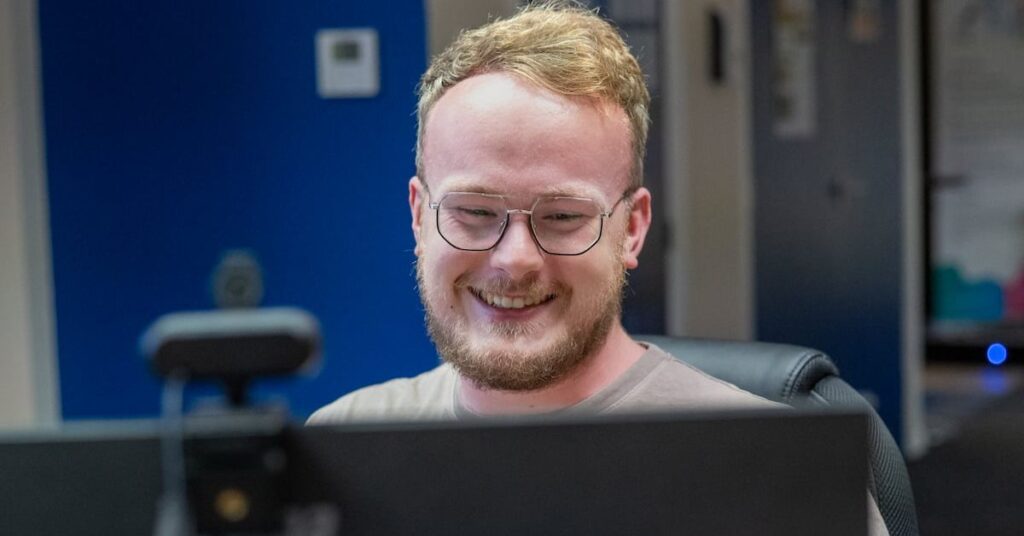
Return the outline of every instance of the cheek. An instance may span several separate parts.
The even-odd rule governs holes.
[[[622,235],[619,233],[605,238],[613,238],[598,251],[594,251],[595,255],[589,260],[587,272],[593,292],[591,294],[593,299],[603,303],[609,293],[620,292],[624,279],[624,274],[626,270],[622,253]]]
[[[422,267],[423,277],[433,298],[449,301],[452,294],[455,281],[472,267],[471,259],[466,253],[456,250],[435,235],[428,237],[422,243],[420,256],[418,261]]]
[[[621,263],[617,255],[618,251],[607,247],[596,248],[579,257],[566,259],[568,262],[563,263],[559,270],[559,278],[573,288],[575,297],[584,301],[591,299],[597,299],[600,290],[604,289],[615,276],[615,271]]]
[[[626,226],[628,222],[622,221],[611,221],[606,223],[604,230],[604,235],[601,242],[607,241],[605,250],[608,257],[615,260],[616,263],[620,263],[622,258],[627,232]]]

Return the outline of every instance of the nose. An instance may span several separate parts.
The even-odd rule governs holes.
[[[511,278],[516,280],[540,269],[544,261],[543,253],[534,239],[529,224],[528,216],[524,214],[510,214],[508,226],[499,242],[491,252],[491,262],[492,266],[504,272]]]

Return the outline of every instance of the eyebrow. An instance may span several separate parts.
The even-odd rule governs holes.
[[[601,190],[583,188],[571,185],[560,185],[544,188],[533,196],[558,197],[572,197],[600,199],[602,195]],[[461,192],[500,195],[508,197],[527,197],[529,194],[521,194],[511,193],[494,188],[488,185],[484,185],[474,180],[453,180],[445,192]]]

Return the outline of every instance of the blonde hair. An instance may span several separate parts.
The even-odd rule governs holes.
[[[643,163],[648,130],[650,97],[639,65],[617,30],[595,13],[567,1],[550,1],[524,7],[515,15],[507,19],[497,19],[479,28],[462,32],[452,45],[435,57],[421,79],[418,91],[416,163],[417,173],[423,178],[423,150],[426,118],[431,109],[448,89],[471,76],[488,72],[513,72],[546,89],[563,95],[593,97],[617,104],[623,109],[629,120],[634,161],[631,169],[630,190],[638,189],[643,183]]]

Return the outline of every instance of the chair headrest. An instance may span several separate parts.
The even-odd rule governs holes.
[[[710,375],[733,384],[743,389],[768,399],[789,404],[801,402],[821,379],[833,375],[838,375],[838,368],[826,354],[809,348],[784,344],[680,338],[664,336],[638,335],[637,340],[654,344],[682,361],[690,364]]]

